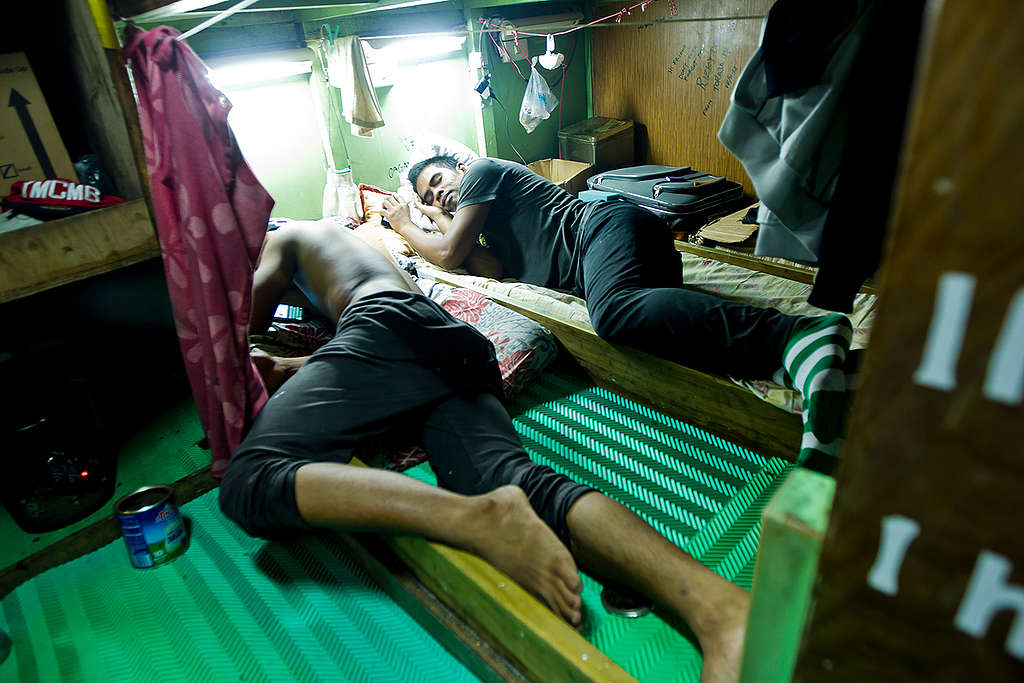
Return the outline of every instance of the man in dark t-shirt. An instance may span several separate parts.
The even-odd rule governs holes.
[[[789,316],[773,309],[744,305],[682,287],[681,259],[667,225],[653,213],[621,199],[584,203],[522,165],[499,159],[483,158],[464,164],[449,156],[437,156],[413,165],[407,174],[417,193],[416,206],[437,224],[440,233],[426,233],[412,222],[407,205],[395,196],[385,201],[384,212],[391,226],[427,260],[447,270],[465,265],[473,273],[498,278],[505,277],[573,293],[585,299],[594,329],[603,339],[640,349],[702,371],[746,379],[775,380],[798,390],[803,397],[804,429],[798,462],[831,473],[839,445],[846,402],[845,358],[852,335],[852,324],[841,314],[816,317]]]

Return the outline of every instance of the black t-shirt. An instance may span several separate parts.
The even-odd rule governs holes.
[[[574,290],[579,259],[577,253],[577,237],[586,205],[561,188],[518,163],[492,158],[480,158],[470,163],[460,185],[458,208],[493,201],[482,233],[487,246],[502,264],[506,276],[525,282],[565,291]]]

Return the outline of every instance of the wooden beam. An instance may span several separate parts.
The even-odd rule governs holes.
[[[838,471],[835,502],[822,552],[812,616],[796,668],[796,681],[1024,681],[1022,586],[1024,582],[1024,541],[1019,522],[1024,475],[1024,404],[1021,400],[1024,323],[1024,191],[1024,88],[1007,86],[1007,75],[1024,71],[1024,4],[1014,0],[973,3],[928,1],[925,30],[889,230],[888,254],[883,269],[881,302],[864,362]]]
[[[745,637],[740,680],[746,683],[790,683],[807,616],[821,548],[827,526],[835,488],[835,479],[809,470],[800,468],[793,470],[765,508],[751,594],[751,604]]]
[[[444,603],[413,574],[407,565],[394,554],[384,541],[384,536],[372,534],[347,534],[324,532],[344,547],[351,559],[364,571],[397,603],[474,674],[486,683],[526,683],[529,679],[509,660],[491,646],[484,637]]]
[[[214,5],[220,4],[224,0],[110,0],[112,14],[117,19],[131,19],[137,22],[148,22],[184,14],[191,11],[205,8]]]
[[[24,582],[45,571],[92,552],[120,538],[122,534],[120,524],[112,513],[76,533],[62,539],[0,571],[0,600]],[[179,480],[173,484],[175,504],[180,507],[218,486],[208,466]]]
[[[396,536],[384,538],[390,547],[437,596],[477,630],[486,635],[491,644],[517,664],[530,679],[542,683],[578,682],[609,683],[636,683],[632,677],[516,583],[479,557],[417,537]]]
[[[437,278],[454,286],[471,289],[542,324],[551,331],[597,385],[706,430],[767,457],[780,457],[789,461],[795,461],[802,435],[801,417],[788,413],[759,399],[747,390],[722,377],[706,374],[635,349],[609,343],[600,338],[589,325],[563,321],[495,292],[444,278],[443,271],[432,271]]]
[[[142,261],[160,255],[160,249],[149,212],[142,198],[121,204],[0,234],[0,302],[5,302]]]

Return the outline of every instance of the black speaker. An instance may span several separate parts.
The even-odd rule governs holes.
[[[7,388],[8,408],[3,415],[0,498],[17,524],[29,534],[56,530],[87,517],[112,498],[116,485],[116,449],[106,445],[90,391],[84,378],[76,369],[74,353],[66,347],[58,345],[5,355],[0,374]]]

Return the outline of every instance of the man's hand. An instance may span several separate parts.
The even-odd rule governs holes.
[[[442,208],[432,205],[428,205],[423,203],[417,195],[414,200],[416,208],[429,218],[436,224],[441,216],[449,216]]]
[[[382,207],[384,217],[393,228],[397,230],[401,227],[413,226],[408,204],[396,195],[390,195],[384,199]]]

